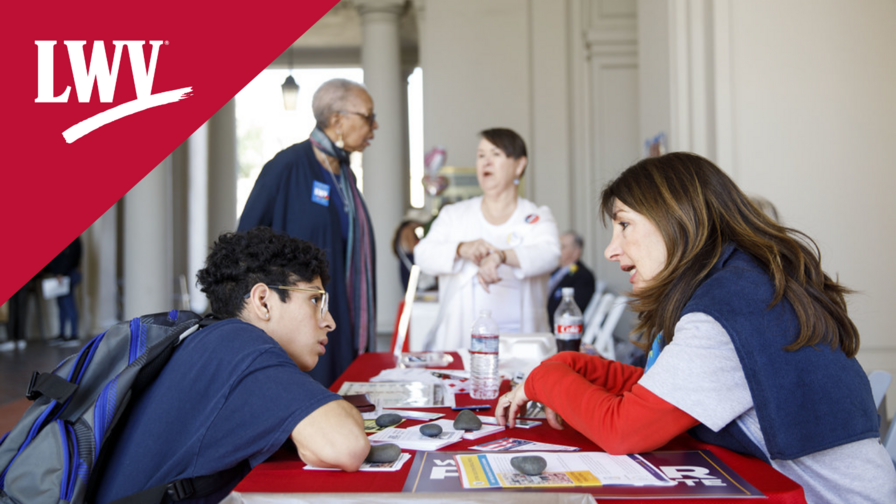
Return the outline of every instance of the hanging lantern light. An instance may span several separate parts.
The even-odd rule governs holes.
[[[282,85],[282,91],[284,106],[285,110],[296,110],[297,97],[299,90],[299,86],[291,74],[290,74]]]

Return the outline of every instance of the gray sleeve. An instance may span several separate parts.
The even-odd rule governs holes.
[[[681,318],[676,325],[674,339],[662,351],[654,364],[642,378],[639,383],[658,396],[689,414],[712,430],[718,431],[754,406],[742,367],[730,338],[722,326],[711,317],[703,313],[690,313]]]

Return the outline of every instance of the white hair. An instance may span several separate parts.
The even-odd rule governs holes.
[[[329,120],[332,115],[344,109],[348,100],[350,99],[353,93],[360,90],[367,94],[367,88],[362,84],[343,78],[336,78],[326,82],[319,87],[314,94],[312,100],[312,111],[318,126],[323,129],[329,125]]]

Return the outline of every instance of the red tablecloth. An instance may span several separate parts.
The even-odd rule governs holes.
[[[367,472],[347,473],[340,471],[303,471],[304,464],[294,452],[282,450],[257,467],[235,489],[241,492],[401,492],[412,463],[406,463],[398,472]],[[773,503],[805,503],[802,487],[759,459],[741,455],[719,447],[702,443],[685,434],[676,438],[660,450],[709,450],[747,481],[767,496]],[[395,367],[395,358],[389,353],[368,353],[359,357],[330,388],[336,392],[344,381],[366,381],[384,369]],[[526,430],[524,438],[549,443],[578,446],[585,450],[600,451],[599,447],[573,429],[555,430],[545,424]],[[504,431],[472,441],[463,440],[444,449],[450,451],[463,451],[469,447],[508,436]],[[628,502],[693,502],[686,499],[627,499]],[[457,405],[485,403],[489,401],[472,400],[465,394],[457,394]],[[455,360],[447,368],[462,369],[461,359],[454,353]],[[718,499],[700,498],[699,502],[708,504],[727,501]],[[446,408],[432,411],[446,412],[446,418],[452,418],[457,414]],[[494,410],[476,412],[483,415],[494,415]],[[510,386],[505,380],[501,393],[505,393]],[[410,426],[421,422],[407,421],[403,426]]]

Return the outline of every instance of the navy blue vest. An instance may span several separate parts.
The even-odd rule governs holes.
[[[788,460],[856,441],[879,436],[879,421],[867,376],[855,358],[847,358],[843,352],[824,343],[790,352],[782,348],[795,341],[800,329],[792,304],[785,298],[769,309],[774,293],[772,281],[762,266],[750,255],[730,244],[725,247],[719,260],[682,311],[682,316],[694,312],[706,313],[721,324],[731,338],[744,371],[766,445],[771,458]],[[733,421],[717,433],[701,424],[690,431],[693,436],[703,441],[769,460]]]

